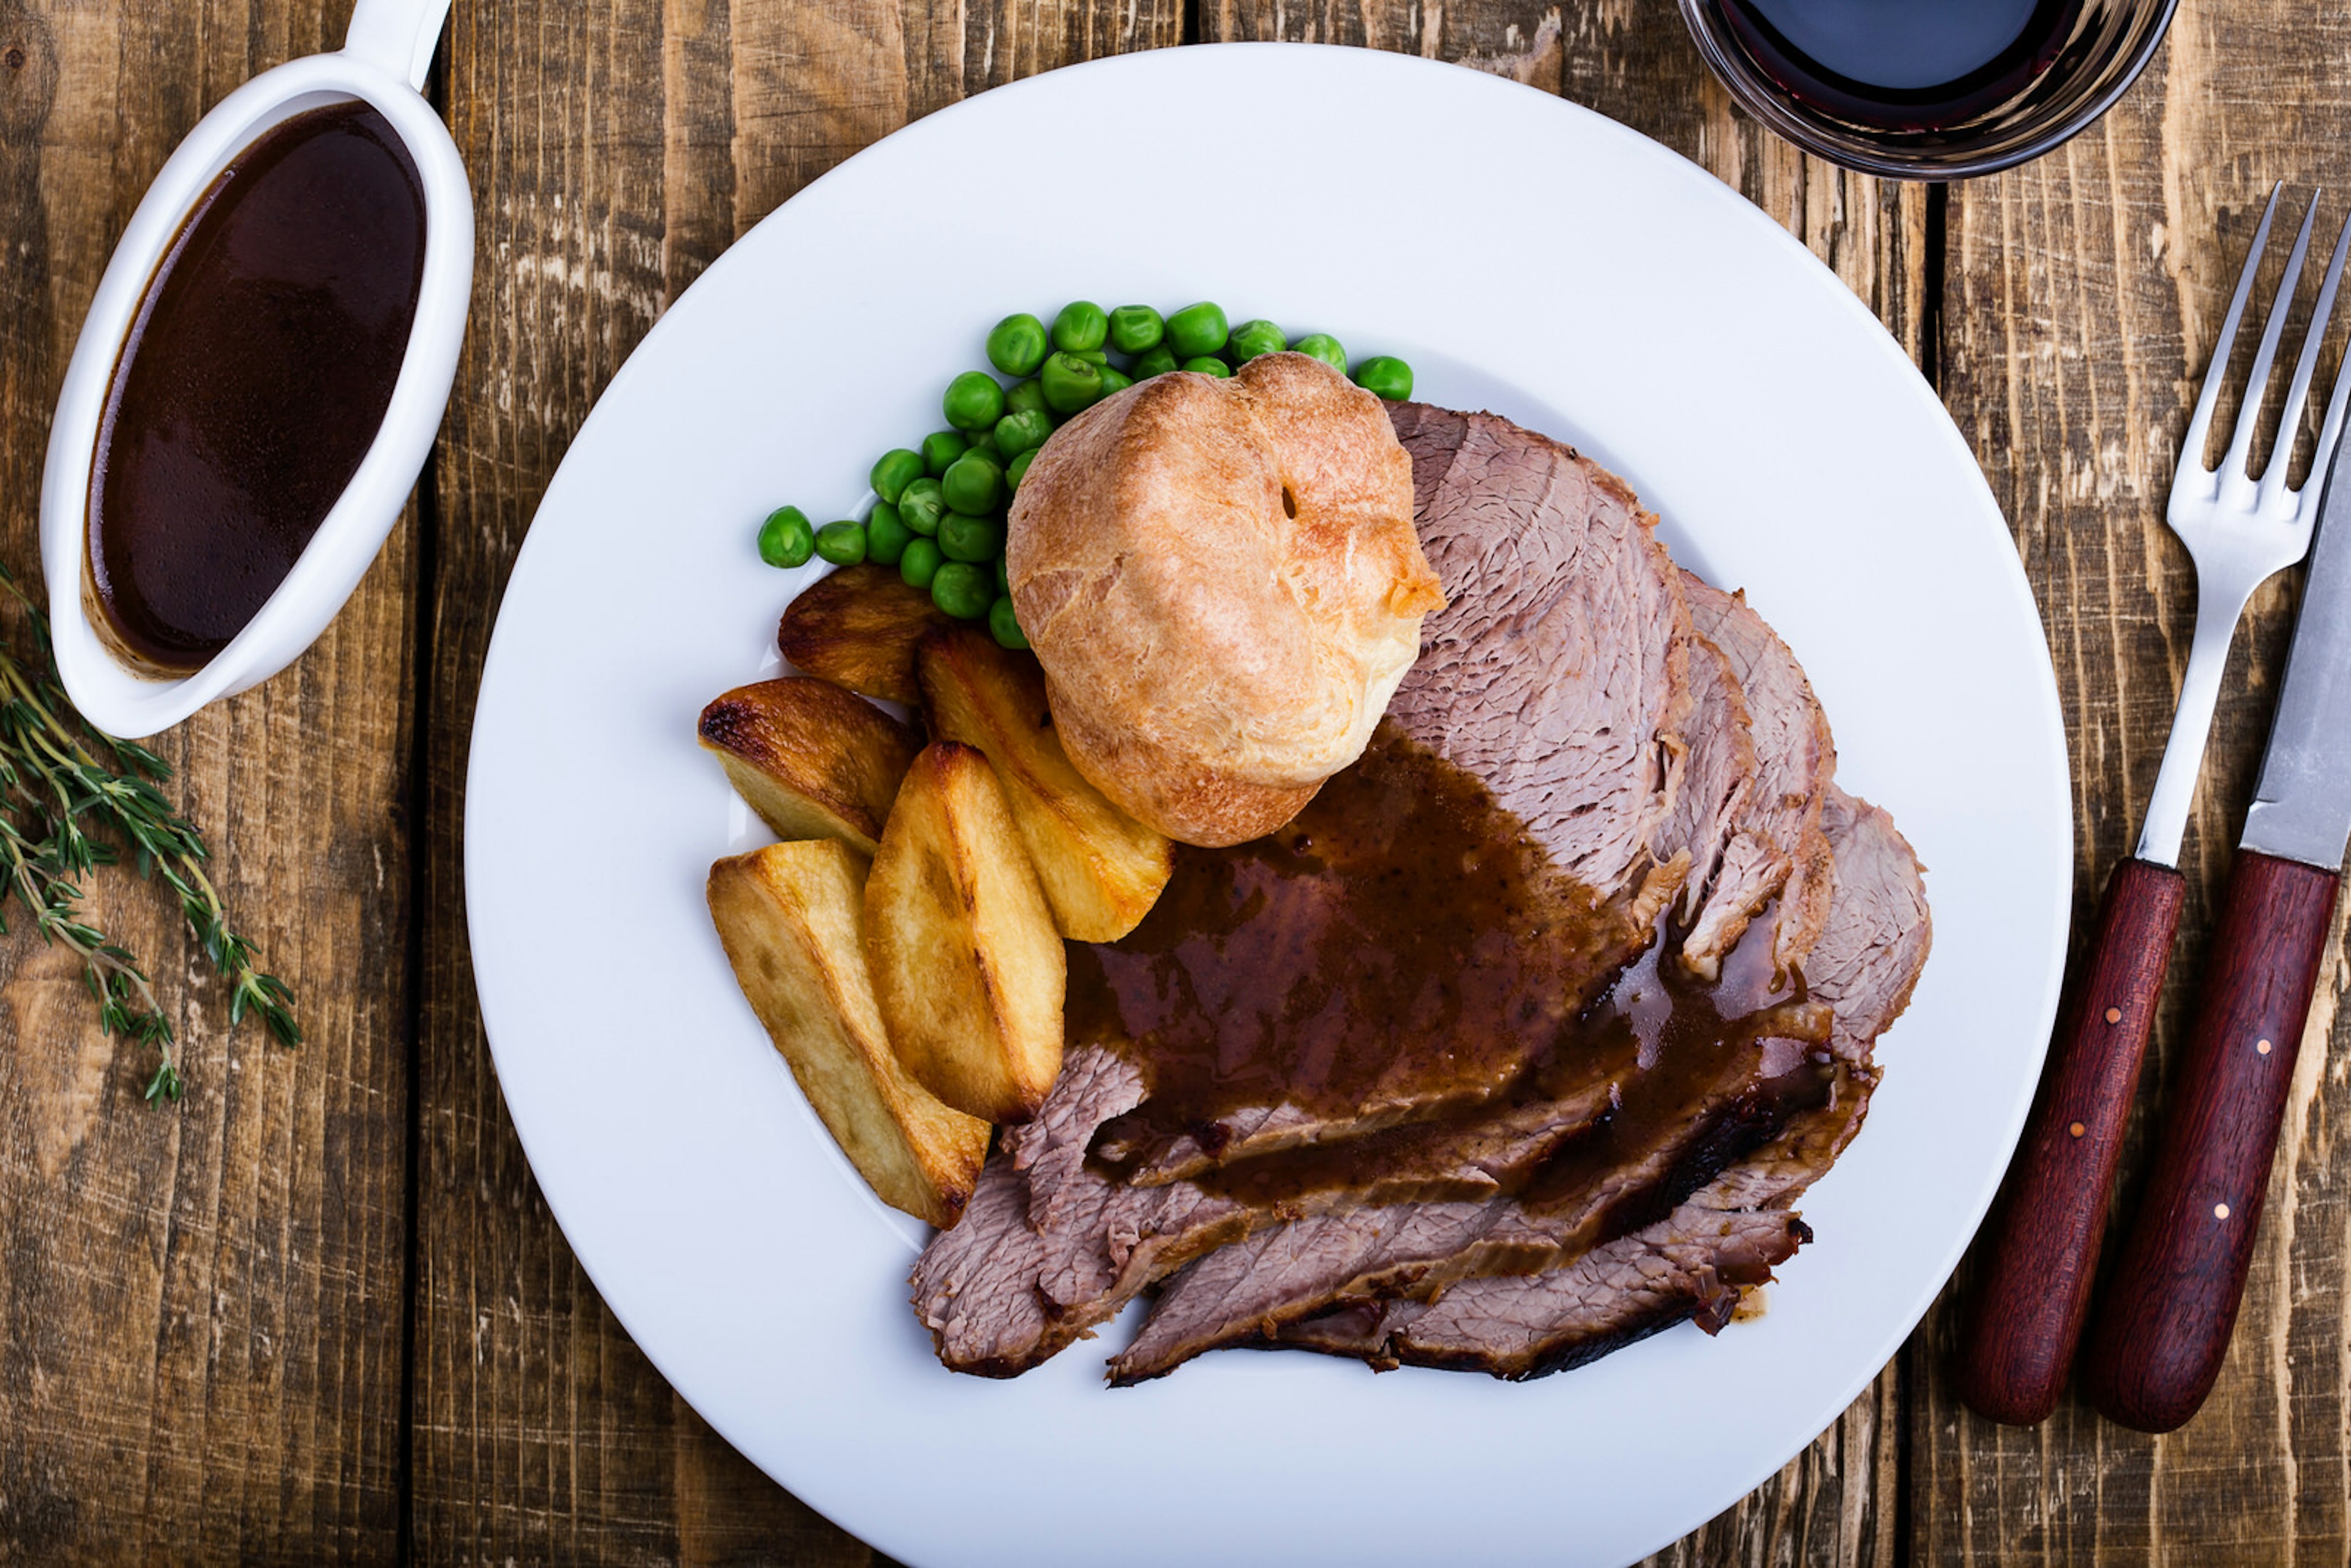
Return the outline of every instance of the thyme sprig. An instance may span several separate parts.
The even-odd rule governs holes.
[[[0,933],[11,898],[26,909],[43,938],[77,955],[105,1032],[152,1047],[160,1061],[144,1091],[149,1102],[179,1100],[186,1087],[173,1054],[174,1037],[147,974],[83,913],[83,881],[129,851],[142,880],[159,876],[179,900],[182,915],[211,964],[230,982],[230,1028],[253,1013],[281,1045],[301,1041],[291,989],[258,967],[251,944],[228,925],[221,898],[205,870],[210,856],[200,831],[156,788],[171,777],[170,765],[146,747],[98,732],[75,712],[57,678],[46,616],[3,565],[0,586],[16,602],[39,657],[30,667],[5,640],[0,640]]]

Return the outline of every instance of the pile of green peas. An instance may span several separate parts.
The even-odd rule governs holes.
[[[841,566],[867,561],[897,568],[906,584],[926,591],[938,609],[965,621],[985,620],[997,642],[1009,649],[1029,647],[1012,606],[1004,556],[1007,515],[1014,494],[1036,453],[1060,424],[1103,398],[1149,377],[1178,370],[1225,378],[1253,358],[1287,350],[1320,359],[1384,399],[1398,402],[1412,395],[1413,371],[1401,358],[1374,355],[1351,365],[1341,343],[1326,332],[1290,339],[1270,320],[1252,319],[1233,327],[1220,306],[1204,300],[1165,316],[1148,305],[1127,305],[1109,310],[1082,299],[1065,306],[1049,326],[1031,313],[1008,315],[987,336],[986,355],[995,372],[973,370],[954,377],[941,401],[946,426],[911,448],[893,449],[875,462],[869,477],[877,500],[865,517],[814,526],[799,508],[786,506],[770,514],[758,531],[758,552],[772,567],[797,568],[814,556]]]

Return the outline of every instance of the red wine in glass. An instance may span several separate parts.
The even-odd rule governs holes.
[[[1782,91],[1814,110],[1850,123],[1895,131],[1934,131],[1954,127],[2013,99],[2055,63],[2075,32],[2085,0],[1712,0],[1728,32]]]

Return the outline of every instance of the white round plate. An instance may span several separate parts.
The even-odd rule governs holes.
[[[1152,52],[1050,73],[939,112],[851,159],[758,225],[683,297],[611,383],[552,482],[512,577],[486,670],[473,741],[466,828],[469,911],[478,990],[505,1095],[541,1187],[584,1266],[636,1342],[710,1423],[780,1483],[859,1536],[908,1563],[1625,1562],[1694,1528],[1753,1488],[1829,1424],[1894,1353],[1942,1284],[1991,1197],[2025,1113],[2054,1009],[2068,912],[2072,849],[2064,732],[2040,623],[2000,512],[1945,410],[1879,325],[1804,248],[1706,172],[1616,124],[1537,91],[1457,67],[1330,47],[1235,46]],[[1686,1325],[1579,1371],[1526,1385],[1291,1355],[1222,1354],[1133,1391],[1102,1387],[1099,1343],[1001,1384],[944,1372],[905,1299],[919,1229],[872,1200],[822,1130],[736,989],[702,904],[708,862],[759,841],[693,734],[696,711],[717,692],[775,669],[775,618],[816,570],[769,571],[751,549],[758,519],[788,500],[820,520],[859,505],[872,457],[937,426],[939,392],[1000,315],[1080,298],[1176,306],[1199,298],[1414,362],[1426,400],[1499,411],[1590,451],[1662,513],[1675,554],[1723,586],[1742,586],[1802,658],[1834,721],[1846,784],[1890,809],[1928,867],[1937,945],[1910,1012],[1880,1046],[1886,1076],[1858,1143],[1802,1206],[1818,1238],[1783,1270],[1765,1316],[1709,1339]]]

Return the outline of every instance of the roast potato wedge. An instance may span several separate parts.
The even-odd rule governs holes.
[[[781,843],[714,863],[706,894],[714,923],[744,994],[816,1111],[851,1161],[884,1202],[945,1229],[959,1220],[987,1155],[991,1130],[987,1124],[947,1108],[906,1073],[889,1043],[867,970],[862,928],[864,860],[836,839]]]
[[[1067,958],[1049,905],[993,770],[980,750],[950,740],[929,745],[914,761],[891,814],[865,890],[866,945],[877,998],[891,1041],[912,1076],[950,1106],[992,1122],[1025,1122],[1036,1113],[1061,1069]]]
[[[718,758],[735,789],[770,828],[785,840],[837,838],[869,858],[874,852],[903,777],[922,745],[914,731],[862,699],[824,680],[787,676],[737,688],[718,696],[703,710],[696,728],[701,745]]]
[[[916,665],[931,733],[979,748],[992,764],[1062,936],[1103,943],[1129,934],[1153,906],[1172,873],[1172,841],[1123,811],[1081,774],[1070,760],[1051,723],[1042,670],[1032,656],[1005,649],[977,628],[957,625],[925,632],[917,647]]]
[[[782,655],[797,668],[857,693],[912,706],[921,700],[914,669],[916,639],[934,626],[955,624],[926,593],[905,583],[895,570],[866,562],[835,570],[803,591],[783,613],[777,641]]]

